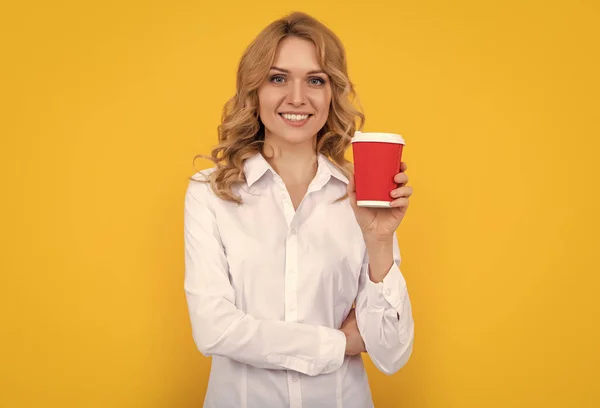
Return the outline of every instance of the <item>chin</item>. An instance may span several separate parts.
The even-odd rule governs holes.
[[[283,134],[283,138],[288,141],[292,143],[301,143],[309,141],[313,139],[316,135],[316,131],[299,130],[285,131]]]
[[[302,144],[311,141],[315,138],[318,131],[317,129],[278,129],[275,131],[270,131],[274,139],[278,139],[290,144]]]

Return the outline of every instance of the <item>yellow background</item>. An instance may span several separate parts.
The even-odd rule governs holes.
[[[214,144],[222,105],[234,90],[236,64],[244,48],[266,23],[298,8],[324,21],[342,38],[348,53],[351,74],[367,116],[366,130],[400,132],[408,142],[405,157],[415,192],[408,215],[398,232],[416,320],[416,344],[411,361],[397,375],[386,377],[367,364],[376,407],[599,407],[599,240],[599,123],[598,3],[590,1],[361,1],[333,3],[312,0],[301,2],[15,1],[0,7],[1,68],[0,223],[0,407],[201,407],[210,363],[196,351],[191,335],[183,289],[183,196],[195,153],[207,153]]]

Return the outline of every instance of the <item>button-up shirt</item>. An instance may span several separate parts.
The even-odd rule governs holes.
[[[325,156],[319,153],[317,172],[296,211],[284,182],[261,153],[244,161],[245,182],[234,185],[233,192],[244,200],[242,205],[218,198],[210,188],[210,184],[191,180],[185,195],[184,226],[185,250],[185,289],[194,341],[202,354],[213,358],[204,406],[208,408],[327,408],[362,408],[374,406],[361,356],[345,356],[346,337],[339,328],[355,304],[357,324],[368,354],[376,367],[390,375],[405,365],[411,353],[414,336],[414,323],[405,280],[399,268],[401,260],[397,237],[393,237],[393,265],[382,282],[374,283],[369,276],[369,261],[365,242],[348,199],[334,202],[346,193],[348,178]],[[195,180],[202,180],[216,169],[212,167],[195,175]]]

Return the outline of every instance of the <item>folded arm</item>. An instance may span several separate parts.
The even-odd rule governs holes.
[[[191,181],[186,193],[184,215],[185,261],[185,280],[184,285],[194,340],[200,352],[206,356],[215,355],[224,356],[255,367],[270,369],[289,369],[313,376],[332,372],[338,369],[343,363],[346,340],[342,332],[328,327],[281,321],[256,319],[236,307],[234,290],[229,280],[227,260],[218,229],[217,221],[211,203],[214,198],[209,191],[209,184]]]

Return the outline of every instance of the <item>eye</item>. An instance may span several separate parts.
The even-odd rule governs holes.
[[[316,86],[325,84],[325,80],[320,77],[312,77],[311,79],[310,77],[309,83],[312,85],[316,85]]]
[[[285,78],[281,75],[274,75],[270,77],[270,82],[277,84],[281,84],[285,82]]]

